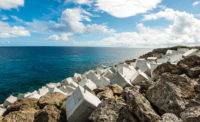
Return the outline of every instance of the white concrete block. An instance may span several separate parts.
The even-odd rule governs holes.
[[[132,86],[131,82],[129,81],[131,80],[128,80],[124,77],[123,76],[121,73],[117,72],[116,72],[113,78],[112,80],[111,78],[111,84],[117,84],[122,87],[128,86]]]
[[[39,95],[43,96],[44,95],[48,93],[49,91],[50,90],[46,87],[43,87],[38,90]]]
[[[164,57],[163,55],[161,59],[160,57],[157,61],[157,63],[165,63],[169,62],[170,59],[169,56],[164,55]]]
[[[0,116],[2,116],[6,110],[6,108],[4,108],[0,107]]]
[[[183,54],[184,53],[188,51],[190,49],[186,48],[178,48],[177,51]]]
[[[66,113],[68,122],[86,122],[91,113],[101,102],[96,96],[92,94],[88,91],[83,88],[84,87],[78,86],[71,96],[67,99],[66,104]]]
[[[101,75],[107,78],[112,79],[112,78],[114,75],[114,73],[109,69],[108,69]]]
[[[160,63],[150,63],[151,71],[151,75],[149,76],[153,77],[153,71],[160,65],[162,64]]]
[[[50,83],[46,85],[49,90],[54,88],[59,86],[58,85],[57,83]]]
[[[148,57],[147,60],[149,62],[157,62],[158,58],[156,57]]]
[[[18,94],[17,97],[17,99],[21,99],[24,98],[24,94]]]
[[[198,50],[199,49],[192,49],[190,50],[189,50],[183,54],[183,57],[187,57],[192,55],[196,53]]]
[[[74,77],[79,83],[82,79],[82,75],[77,73],[76,74],[75,72]]]
[[[49,89],[49,93],[55,93],[56,92],[61,93],[65,95],[68,95],[59,89],[55,87],[56,88],[54,88],[50,90]]]
[[[139,82],[146,81],[150,80],[150,77],[140,70],[138,70],[134,75],[131,80],[131,83],[134,84],[134,82]]]
[[[78,84],[70,77],[66,79],[61,82],[62,86],[70,86],[74,88],[78,87]]]
[[[101,68],[97,68],[96,71],[97,74],[102,75],[100,74],[104,73],[105,69]]]
[[[7,107],[11,104],[12,104],[17,101],[17,97],[10,95],[12,96],[10,96],[5,100],[3,104],[5,108],[6,107]]]
[[[75,89],[74,87],[68,86],[63,86],[59,88],[59,89],[63,92],[68,96],[70,96],[73,92]]]
[[[31,93],[29,92],[24,94],[24,98],[30,98],[28,97],[35,95],[33,94],[38,94],[38,92],[36,90]]]
[[[137,59],[136,62],[136,69],[138,69],[143,72],[150,76],[151,74],[151,68],[148,62],[144,59]]]
[[[28,98],[40,99],[41,95],[40,96],[37,92],[36,94],[33,94],[27,97]]]
[[[167,50],[166,55],[174,55],[179,53],[175,50]]]
[[[109,69],[114,73],[116,72],[116,68],[114,66]]]
[[[89,79],[86,78],[82,80],[79,84],[81,86],[85,88],[89,91],[91,91],[97,88],[97,85]]]
[[[169,57],[169,62],[173,64],[177,64],[179,61],[183,59],[183,55],[181,54],[176,54],[178,55],[173,55]]]

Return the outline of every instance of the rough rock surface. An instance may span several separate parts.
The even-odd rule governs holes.
[[[11,112],[16,111],[20,111],[27,110],[32,108],[38,110],[39,108],[39,106],[37,104],[38,100],[36,99],[30,98],[26,98],[28,99],[20,99],[13,104],[9,106],[4,114],[4,116],[10,113]]]
[[[11,112],[4,117],[2,121],[5,122],[34,122],[34,118],[35,112],[38,111],[32,108],[28,110],[18,111]]]
[[[156,121],[159,122],[184,122],[174,114],[170,113],[166,113],[162,115],[160,120]]]
[[[181,76],[169,74],[170,73],[164,73],[166,74],[162,74],[161,76],[155,84],[149,88],[146,94],[146,96],[151,103],[158,108],[158,111],[163,114],[166,113],[174,113],[177,115],[185,109],[186,102],[185,101],[183,97],[188,97],[192,95],[193,95],[193,90],[188,89],[188,84],[185,84],[182,80],[183,79]],[[182,88],[178,87],[177,85],[179,85],[184,88]],[[186,85],[182,85],[178,83],[183,83]],[[181,80],[179,80],[180,77]],[[177,80],[179,81],[176,81]],[[189,92],[186,92],[187,91]]]
[[[186,109],[185,111],[180,114],[181,117],[183,121],[188,122],[199,122],[200,120],[200,106],[194,106],[196,107],[191,107]]]
[[[64,95],[60,93],[54,92],[56,93],[48,94],[47,94],[43,96],[39,99],[38,104],[40,107],[41,108],[43,108],[47,105],[54,105],[59,108],[62,106],[63,102],[65,102],[65,101],[67,97]]]
[[[95,122],[115,122],[119,119],[118,118],[122,119],[122,117],[119,117],[120,111],[122,108],[123,107],[127,108],[127,107],[124,101],[121,99],[115,100],[117,99],[105,99],[107,100],[103,100],[101,104],[97,107],[97,109],[93,111],[89,118],[90,121]],[[123,119],[125,119],[124,117]]]
[[[131,110],[131,112],[135,114],[139,120],[145,122],[143,121],[155,122],[155,121],[160,119],[160,117],[153,109],[150,103],[143,95],[138,92],[134,90],[132,89],[134,88],[128,87],[127,87],[124,92],[123,95],[125,97],[127,105],[128,105],[130,110]]]

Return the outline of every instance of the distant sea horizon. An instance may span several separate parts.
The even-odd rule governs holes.
[[[133,48],[127,47],[129,48],[121,47],[92,47],[70,46],[0,46],[0,105],[9,95],[17,95],[21,93],[31,92],[40,88],[48,83],[53,82],[58,82],[68,77],[73,77],[74,73],[83,73],[89,70],[95,69],[101,65],[110,66],[117,64],[124,61],[136,58],[152,50],[152,48]]]

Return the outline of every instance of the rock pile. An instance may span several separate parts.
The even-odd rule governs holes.
[[[0,121],[9,122],[14,120],[17,122],[24,122],[28,121],[33,122],[80,122],[84,121],[103,122],[169,122],[196,122],[200,121],[200,51],[196,49],[180,48],[172,49],[158,49],[143,56],[138,59],[129,60],[111,67],[107,67],[103,66],[85,73],[83,75],[75,73],[74,77],[68,78],[58,83],[50,83],[38,90],[31,93],[21,94],[16,97],[12,96],[8,97],[2,105],[0,105]]]

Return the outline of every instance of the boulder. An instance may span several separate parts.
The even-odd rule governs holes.
[[[4,116],[10,113],[10,112],[19,111],[23,111],[28,110],[32,108],[36,110],[40,109],[39,108],[39,106],[37,104],[38,100],[36,99],[30,98],[26,98],[24,99],[20,99],[14,103],[10,105],[7,109],[4,114]]]
[[[195,55],[191,56],[185,58],[178,63],[178,65],[182,67],[183,68],[192,68],[200,65],[200,57],[199,57]]]
[[[197,86],[196,84],[194,88],[196,93],[200,94],[200,84],[197,84]]]
[[[61,116],[61,112],[56,106],[52,105],[48,105],[46,106],[42,109],[38,111],[35,113],[35,117],[34,122],[60,122],[58,121],[64,122],[66,121],[66,117]]]
[[[162,115],[160,120],[156,121],[159,122],[184,122],[174,114],[172,113],[166,113]]]
[[[160,117],[153,109],[150,103],[143,95],[138,92],[133,89],[135,88],[128,87],[126,88],[125,89],[123,95],[125,97],[127,105],[129,106],[130,110],[139,120],[143,122],[146,121],[151,122],[155,122],[155,121],[160,119]]]
[[[78,84],[81,86],[85,88],[89,91],[91,91],[97,88],[96,84],[89,79],[85,78]]]
[[[108,90],[105,90],[101,92],[97,93],[97,97],[101,100],[111,98],[115,98],[112,90],[110,89],[106,89]]]
[[[0,122],[4,121],[3,120],[3,117],[1,115],[0,117]]]
[[[34,122],[35,115],[34,117],[35,113],[39,110],[36,110],[32,108],[29,108],[31,109],[21,111],[17,111],[11,112],[5,116],[4,115],[3,122]]]
[[[114,95],[121,95],[123,92],[123,88],[116,84],[112,84],[110,87],[112,90]]]
[[[125,119],[121,117],[123,116],[119,117],[119,116],[121,112],[119,111],[123,108],[122,107],[128,108],[127,107],[124,101],[125,100],[120,99],[116,100],[117,99],[105,99],[107,100],[103,100],[101,104],[99,104],[99,105],[92,113],[89,118],[90,121],[95,122],[117,122],[118,118],[123,119]]]
[[[158,111],[163,114],[164,113],[174,113],[177,115],[185,109],[186,102],[185,102],[184,98],[190,98],[194,97],[194,90],[193,86],[190,85],[185,78],[178,75],[171,74],[167,73],[165,73],[160,76],[160,77],[156,82],[155,84],[150,87],[149,88],[146,93],[146,96],[151,103],[158,108]]]
[[[181,117],[183,121],[188,122],[199,122],[200,118],[200,106],[194,106],[196,107],[191,107],[186,109],[185,111],[180,114]]]
[[[134,116],[128,108],[127,104],[126,106],[121,107],[121,108],[119,112],[119,116],[117,120],[117,122],[139,122],[139,119],[138,121],[137,117]]]
[[[67,99],[66,104],[66,112],[67,120],[70,122],[78,122],[83,121],[83,122],[88,120],[88,118],[92,112],[101,102],[96,96],[92,94],[88,91],[82,87],[80,86],[78,86],[71,96]]]
[[[167,72],[173,74],[178,74],[179,75],[183,73],[182,69],[178,66],[171,64],[168,62],[169,63],[164,63],[158,66],[157,67],[153,72],[153,76],[155,76],[152,78],[156,79],[162,74]]]
[[[47,94],[43,96],[39,99],[38,104],[40,107],[41,108],[43,108],[47,105],[54,105],[59,108],[62,106],[63,102],[65,102],[65,101],[67,97],[64,95],[60,93],[54,92],[56,93],[48,94]]]
[[[10,96],[5,100],[3,104],[5,106],[3,107],[7,107],[11,104],[12,104],[17,101],[17,97],[15,97],[11,95],[12,96]]]
[[[39,95],[43,96],[44,95],[48,93],[49,91],[49,89],[45,87],[43,87],[38,90]]]
[[[186,73],[189,77],[194,78],[198,78],[199,77],[200,79],[200,66],[196,66],[198,67],[194,67],[189,69],[185,69],[186,71]]]

